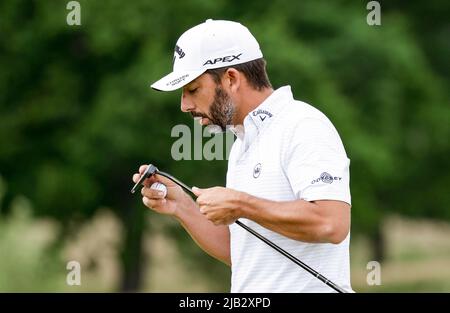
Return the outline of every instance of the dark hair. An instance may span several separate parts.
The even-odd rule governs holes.
[[[205,72],[211,75],[216,84],[219,84],[223,75],[228,68],[233,68],[244,74],[247,79],[248,83],[255,89],[259,91],[265,88],[273,88],[269,80],[266,70],[266,62],[264,58],[260,58],[255,60],[244,63],[231,66],[214,69],[209,69]]]

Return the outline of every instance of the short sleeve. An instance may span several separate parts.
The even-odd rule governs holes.
[[[351,204],[351,199],[349,181],[349,167],[350,163],[339,135],[331,122],[317,118],[308,118],[300,121],[296,126],[285,145],[283,164],[283,168],[293,191],[299,199],[303,199],[307,201],[322,200],[339,200]]]

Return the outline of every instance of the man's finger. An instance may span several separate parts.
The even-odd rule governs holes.
[[[132,179],[134,183],[137,183],[139,180],[141,176],[142,175],[137,173],[133,175]]]
[[[206,207],[202,205],[203,206],[199,206],[199,211],[200,213],[205,215],[207,213],[206,208]]]
[[[164,194],[162,191],[154,189],[147,187],[143,187],[141,190],[141,194],[146,197],[152,199],[162,199],[164,198]]]
[[[166,199],[151,199],[149,198],[144,196],[143,198],[142,196],[142,200],[144,204],[145,205],[150,208],[156,208],[165,204],[166,203]]]
[[[141,165],[139,168],[139,173],[142,174],[145,172],[148,166],[149,165]]]

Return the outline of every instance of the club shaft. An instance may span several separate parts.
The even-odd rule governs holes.
[[[328,279],[307,265],[291,254],[274,243],[243,223],[236,219],[235,223],[268,245],[289,259],[293,262],[298,265],[333,289],[340,293],[347,293],[344,289],[338,286]]]
[[[131,190],[131,193],[135,193],[135,192],[137,189],[143,182],[147,177],[144,175],[142,175],[137,183],[135,184]]]
[[[171,175],[167,173],[161,171],[157,171],[157,174],[165,177],[171,180],[183,188],[187,191],[194,195],[195,195],[191,188]]]

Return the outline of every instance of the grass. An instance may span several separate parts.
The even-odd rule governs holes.
[[[450,240],[450,224],[439,221],[432,221],[423,219],[415,220],[397,216],[391,216],[384,221],[383,231],[386,242],[386,259],[381,265],[381,286],[369,286],[366,282],[366,276],[368,272],[366,265],[371,259],[370,247],[368,241],[364,238],[353,239],[351,248],[352,284],[355,291],[368,292],[450,292],[450,286]]]
[[[71,292],[107,292],[116,291],[121,279],[119,258],[122,230],[117,219],[108,210],[101,210],[97,215],[75,232],[71,238],[58,251],[53,244],[57,240],[59,226],[56,221],[45,219],[36,219],[32,217],[30,204],[22,197],[14,203],[13,214],[6,218],[0,217],[0,292],[56,291]],[[450,292],[450,224],[438,221],[414,220],[396,216],[391,216],[385,220],[383,227],[386,240],[386,261],[381,264],[381,286],[369,286],[366,281],[368,261],[372,261],[369,241],[363,237],[352,237],[351,252],[352,287],[358,292]],[[191,241],[186,241],[182,254],[174,239],[166,235],[164,231],[172,221],[167,218],[155,218],[154,213],[149,215],[152,232],[146,233],[144,240],[145,261],[142,291],[149,292],[229,292],[229,269],[217,263],[204,253]],[[82,268],[82,286],[67,286],[66,281],[67,271],[65,267],[69,260],[79,261]],[[186,251],[195,252],[185,256]]]

